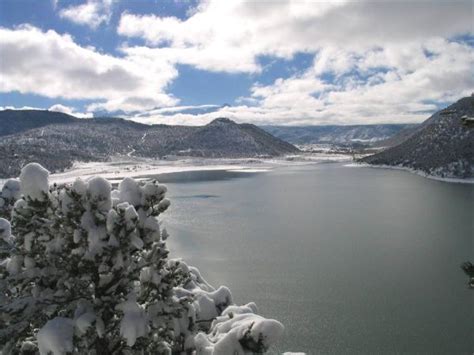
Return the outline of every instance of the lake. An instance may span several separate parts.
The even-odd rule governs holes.
[[[273,352],[300,351],[310,354],[389,353],[470,354],[474,352],[474,290],[467,289],[467,277],[460,268],[461,262],[474,259],[474,185],[454,184],[431,180],[402,171],[348,167],[340,163],[278,167],[268,172],[244,173],[219,171],[191,172],[166,178],[172,206],[162,219],[171,235],[169,242],[172,257],[178,256],[200,269],[205,278],[215,286],[226,285],[231,289],[236,303],[256,302],[263,316],[280,320],[286,327],[285,336]]]

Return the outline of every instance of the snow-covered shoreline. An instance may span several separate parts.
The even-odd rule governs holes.
[[[50,180],[54,183],[69,183],[73,181],[79,176],[86,180],[99,174],[113,183],[121,180],[126,177],[132,177],[138,180],[144,180],[159,175],[163,175],[184,172],[211,171],[230,171],[247,172],[266,171],[266,169],[260,168],[255,168],[243,165],[222,164],[208,165],[181,165],[141,164],[132,161],[129,165],[126,163],[120,166],[108,165],[104,165],[104,163],[90,163],[82,164],[63,173],[52,174]]]
[[[343,162],[351,160],[348,156],[340,154],[302,154],[276,158],[246,158],[224,159],[186,158],[174,160],[161,160],[141,158],[120,157],[108,162],[77,162],[69,169],[63,172],[50,174],[50,182],[59,184],[68,183],[72,183],[78,176],[85,180],[99,175],[107,179],[113,183],[117,183],[126,177],[131,177],[137,180],[145,180],[153,177],[177,173],[211,171],[221,171],[247,173],[266,172],[278,167],[289,165],[314,164],[332,162]],[[0,179],[0,188],[4,184],[7,179]]]
[[[113,183],[120,181],[126,177],[132,177],[138,180],[144,180],[153,176],[184,172],[207,171],[221,170],[225,171],[248,172],[260,172],[269,170],[259,166],[255,166],[240,164],[223,163],[207,164],[198,164],[184,163],[178,164],[174,162],[152,161],[140,161],[128,160],[130,161],[110,162],[99,162],[75,163],[72,168],[64,172],[51,174],[50,177],[50,182],[60,184],[73,182],[78,176],[86,180],[98,175],[102,176]],[[0,186],[2,186],[7,179],[0,179]]]
[[[50,182],[59,184],[72,183],[78,176],[86,180],[99,175],[114,183],[121,181],[124,177],[131,177],[137,180],[146,180],[158,176],[171,174],[191,172],[218,171],[245,173],[254,173],[267,172],[279,167],[313,164],[330,163],[346,163],[344,167],[358,167],[380,169],[400,170],[409,172],[428,179],[450,183],[474,184],[474,178],[464,179],[443,177],[427,174],[421,171],[401,166],[375,165],[353,162],[351,156],[340,154],[330,154],[318,153],[286,156],[279,158],[245,158],[223,159],[186,158],[174,160],[161,160],[141,158],[116,158],[108,162],[76,162],[71,168],[64,172],[50,174]],[[0,179],[1,188],[8,179]]]
[[[379,165],[373,165],[365,163],[359,163],[353,162],[344,166],[349,167],[357,167],[378,169],[382,169],[399,170],[408,172],[425,178],[442,182],[450,183],[469,184],[474,184],[474,178],[463,179],[459,178],[449,178],[432,175],[426,173],[422,171],[406,167],[401,166]]]

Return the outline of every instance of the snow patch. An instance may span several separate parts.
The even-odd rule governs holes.
[[[21,194],[21,188],[20,181],[16,179],[10,179],[6,181],[6,182],[3,186],[1,193],[1,197],[5,199],[12,199],[17,200],[20,198]]]
[[[11,237],[11,226],[9,221],[3,218],[0,218],[0,238],[6,241],[9,241]]]
[[[239,314],[231,317],[227,316],[218,317],[213,323],[209,332],[210,335],[206,336],[202,333],[198,334],[195,339],[195,343],[198,353],[213,355],[222,354],[245,354],[250,352],[255,353],[260,353],[267,350],[272,344],[282,336],[284,329],[283,325],[278,321],[264,318],[251,312]],[[246,308],[245,312],[249,311]]]
[[[119,185],[119,197],[121,202],[125,201],[135,206],[140,205],[141,201],[141,190],[136,180],[129,177],[125,177]]]
[[[20,179],[21,190],[24,196],[32,199],[33,200],[43,201],[48,193],[49,189],[48,176],[49,178],[49,172],[38,163],[29,163],[21,170]]]
[[[74,323],[71,319],[60,317],[56,317],[56,318],[49,320],[39,331],[37,335],[38,344],[40,355],[48,355],[52,353],[54,355],[64,355],[73,351],[73,345]]]
[[[128,300],[118,305],[117,304],[117,309],[122,311],[124,314],[120,324],[120,332],[121,336],[125,338],[128,346],[133,346],[135,343],[138,337],[146,336],[149,330],[148,321],[144,309],[136,302],[136,298],[134,295],[130,295]]]
[[[109,210],[111,207],[111,186],[110,182],[105,179],[101,177],[94,177],[88,181],[88,190],[87,190],[93,200],[94,198],[98,203],[98,208],[101,210]]]

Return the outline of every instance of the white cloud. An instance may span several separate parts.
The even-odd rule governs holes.
[[[103,23],[108,23],[112,14],[112,6],[113,0],[87,0],[87,2],[83,4],[75,6],[70,6],[59,11],[59,16],[70,21],[80,25],[85,25],[95,29]],[[57,6],[57,2],[55,6]]]
[[[474,84],[474,78],[471,74],[474,67],[474,51],[467,45],[440,39],[428,40],[424,45],[413,45],[409,47],[411,57],[405,55],[404,48],[400,49],[395,45],[382,49],[378,48],[361,53],[341,50],[328,50],[324,52],[325,60],[332,65],[321,67],[321,54],[315,57],[314,65],[304,72],[286,79],[277,79],[273,84],[264,86],[257,84],[253,86],[251,96],[247,98],[240,98],[240,102],[249,102],[253,104],[222,108],[214,112],[194,115],[184,112],[177,112],[173,115],[164,115],[159,111],[155,111],[145,117],[133,116],[133,120],[145,123],[189,124],[194,125],[204,124],[220,116],[228,117],[240,122],[250,122],[258,124],[307,125],[316,124],[344,124],[401,123],[421,122],[438,107],[433,102],[453,102],[461,97],[470,95]],[[330,81],[325,81],[321,74],[336,71],[337,77]],[[336,64],[341,56],[346,58],[343,65]],[[382,66],[384,71],[379,71]]]
[[[175,17],[162,17],[154,15],[136,15],[128,13],[122,14],[118,29],[118,33],[124,36],[142,38],[148,45],[156,48],[127,48],[127,52],[140,50],[156,57],[167,57],[170,61],[193,65],[201,69],[231,72],[257,72],[261,70],[257,60],[259,55],[270,55],[287,58],[298,52],[306,52],[315,53],[326,47],[357,51],[373,47],[422,41],[434,37],[448,37],[456,34],[472,32],[472,4],[470,0],[447,3],[442,1],[418,1],[414,2],[396,1],[320,1],[283,0],[258,2],[252,1],[204,1],[194,10],[189,18],[182,20]],[[336,65],[344,65],[343,60]]]
[[[48,111],[52,111],[59,112],[74,116],[77,118],[93,118],[93,114],[89,112],[90,113],[87,113],[75,112],[74,108],[66,106],[59,104],[55,104],[48,109]]]
[[[13,106],[0,106],[0,111],[9,110],[42,110],[44,109],[40,108],[28,106],[17,107]]]
[[[421,121],[427,118],[427,112],[437,109],[433,102],[451,102],[470,94],[474,84],[474,77],[472,73],[474,66],[474,52],[470,46],[441,39],[427,41],[424,45],[412,45],[409,49],[412,56],[407,56],[404,48],[400,49],[395,45],[360,53],[340,50],[330,52],[325,59],[331,64],[321,69],[320,56],[316,56],[314,65],[303,74],[283,80],[279,79],[269,86],[254,86],[251,98],[258,99],[261,107],[269,109],[270,114],[258,118],[271,122],[273,111],[278,109],[301,119],[301,123],[307,123],[307,117],[313,117],[313,123],[331,122],[340,124],[355,123],[407,122]],[[338,76],[329,83],[322,80],[320,74],[336,71]],[[342,66],[337,64],[340,57],[347,59]],[[379,71],[382,66],[386,71]]]
[[[141,117],[145,117],[152,116],[158,114],[162,114],[179,113],[192,110],[194,111],[199,110],[211,110],[218,109],[220,106],[213,104],[205,104],[203,105],[198,105],[192,106],[190,105],[184,106],[162,107],[164,108],[155,109],[139,113],[137,116]]]
[[[154,60],[133,56],[127,56],[120,58],[100,53],[91,47],[85,48],[77,45],[69,35],[62,35],[52,30],[45,32],[29,25],[14,29],[0,28],[1,61],[0,92],[9,92],[32,93],[51,98],[101,100],[92,105],[89,109],[99,109],[132,111],[174,105],[179,101],[164,92],[166,85],[177,76],[177,72],[173,66],[164,61]]]
[[[61,104],[55,104],[46,110],[51,111],[65,113],[76,117],[77,118],[93,118],[93,114],[91,113],[85,113],[77,112],[71,107],[65,106]],[[27,106],[18,107],[12,106],[0,106],[0,111],[9,110],[40,110],[42,111],[46,109],[42,108]]]

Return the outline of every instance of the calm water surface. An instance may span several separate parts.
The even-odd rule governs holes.
[[[467,279],[458,266],[462,261],[474,259],[474,186],[433,181],[401,171],[346,167],[341,164],[322,164],[279,168],[269,172],[253,174],[247,173],[205,172],[175,176],[168,184],[172,207],[163,219],[171,235],[169,243],[173,255],[178,255],[197,267],[212,284],[229,286],[237,303],[256,302],[262,315],[280,320],[286,327],[285,337],[274,351],[301,351],[309,354],[382,353],[472,354],[474,350],[474,292],[466,288]]]

